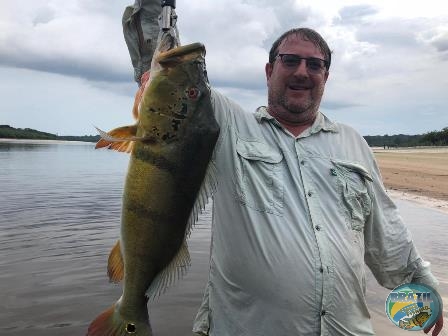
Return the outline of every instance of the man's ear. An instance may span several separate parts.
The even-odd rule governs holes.
[[[269,80],[271,76],[273,68],[273,64],[269,63],[266,63],[265,68],[266,79]]]

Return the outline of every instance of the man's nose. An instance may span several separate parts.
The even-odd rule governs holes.
[[[308,76],[308,72],[306,62],[306,60],[302,59],[299,64],[296,68],[294,72],[295,75]]]

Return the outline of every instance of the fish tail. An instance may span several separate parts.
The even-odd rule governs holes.
[[[131,335],[136,336],[153,336],[152,331],[148,320],[144,322],[140,321],[136,322],[130,321],[123,318],[117,309],[118,305],[114,303],[114,305],[99,315],[89,326],[86,336],[127,336]]]

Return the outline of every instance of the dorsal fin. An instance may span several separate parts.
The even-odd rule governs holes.
[[[134,103],[132,113],[133,111],[133,118],[137,120],[139,116],[139,109],[140,103],[142,99],[143,93],[150,78],[150,71],[146,71],[141,77],[140,86],[137,91],[135,95]]]

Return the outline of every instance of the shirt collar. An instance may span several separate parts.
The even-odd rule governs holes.
[[[337,125],[321,112],[319,111],[316,118],[311,127],[304,132],[303,136],[311,135],[320,131],[324,131],[336,133],[338,132]],[[273,116],[268,113],[266,106],[261,106],[256,109],[254,115],[258,122],[261,123],[265,120],[273,123],[278,126],[283,127]]]

